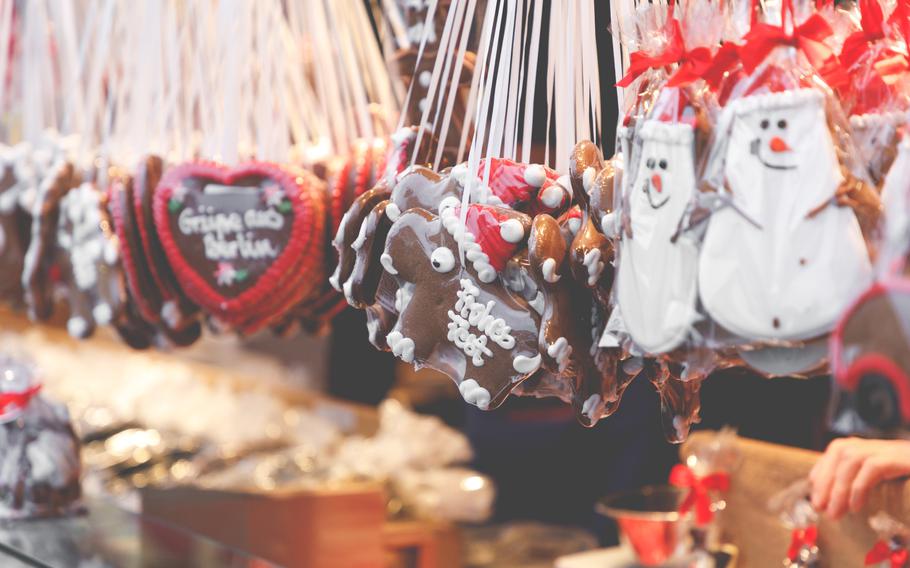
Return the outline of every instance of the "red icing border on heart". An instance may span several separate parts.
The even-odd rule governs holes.
[[[309,186],[311,182],[306,175],[297,176],[276,164],[264,162],[251,162],[231,168],[210,162],[191,162],[168,170],[155,190],[154,201],[154,218],[161,242],[173,270],[188,297],[211,313],[233,324],[267,315],[259,312],[277,309],[288,301],[289,293],[280,289],[286,284],[299,285],[299,278],[293,277],[298,273],[307,273],[313,261],[306,257],[320,259],[319,251],[322,244],[321,217]],[[168,202],[174,190],[184,178],[204,177],[227,186],[246,176],[264,176],[276,181],[292,204],[294,214],[290,238],[276,260],[259,278],[256,283],[233,298],[224,297],[199,275],[182,254],[170,229]]]
[[[131,299],[137,309],[138,315],[149,324],[157,324],[160,320],[160,306],[161,300],[158,296],[152,300],[146,295],[142,293],[141,277],[138,263],[146,261],[142,255],[141,244],[136,241],[136,234],[131,234],[135,229],[132,224],[127,222],[129,213],[125,208],[133,206],[128,197],[129,186],[132,182],[131,178],[115,180],[109,187],[109,202],[110,212],[114,221],[114,229],[120,244],[121,259]]]

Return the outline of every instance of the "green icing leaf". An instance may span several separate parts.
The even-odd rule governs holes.
[[[237,282],[241,282],[245,280],[248,276],[248,270],[244,269],[237,269],[239,270],[235,270],[235,274],[234,275],[235,279]]]
[[[171,198],[168,203],[168,208],[169,212],[174,213],[178,211],[182,208],[182,203],[174,198]]]
[[[278,210],[283,213],[289,213],[292,209],[292,205],[290,201],[289,200],[285,200],[279,205]]]

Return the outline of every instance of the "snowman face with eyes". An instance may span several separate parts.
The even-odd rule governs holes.
[[[792,139],[790,124],[785,112],[769,111],[758,113],[752,117],[757,135],[751,142],[750,151],[764,167],[774,170],[792,170],[798,167],[797,157],[793,147],[795,143]]]
[[[672,184],[668,184],[664,181],[673,174],[669,169],[670,165],[668,159],[664,157],[653,156],[646,158],[645,163],[646,171],[643,172],[643,185],[641,189],[644,193],[651,208],[655,210],[659,209],[668,203],[671,197],[670,190]]]

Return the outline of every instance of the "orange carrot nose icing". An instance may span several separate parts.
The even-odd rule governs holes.
[[[787,143],[783,139],[779,137],[773,137],[769,143],[770,149],[774,152],[779,153],[792,151]]]
[[[651,182],[652,186],[656,189],[658,193],[662,193],[662,178],[658,174],[654,174],[651,178]]]

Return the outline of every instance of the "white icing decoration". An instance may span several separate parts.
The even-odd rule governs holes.
[[[467,355],[475,366],[483,366],[483,355],[491,357],[492,353],[487,346],[488,338],[503,349],[510,350],[515,347],[515,340],[511,333],[511,327],[506,324],[505,320],[491,315],[495,302],[491,299],[485,304],[476,301],[481,291],[468,279],[461,279],[454,309],[447,312],[449,320],[447,338]],[[475,327],[480,334],[470,333]]]
[[[333,244],[337,247],[343,246],[343,244],[345,229],[348,219],[348,214],[345,214],[339,224],[339,226],[335,236],[333,240]]]
[[[540,194],[540,200],[544,206],[550,209],[555,209],[562,203],[565,195],[565,191],[561,186],[554,184],[544,189]]]
[[[548,346],[547,350],[547,354],[557,362],[560,373],[564,372],[569,362],[569,358],[574,350],[565,337],[559,337],[556,341]]]
[[[393,222],[397,220],[401,213],[400,208],[394,203],[389,202],[386,206],[385,211],[386,216]]]
[[[162,318],[167,325],[172,328],[178,327],[182,315],[177,301],[173,300],[170,300],[163,303],[161,313]]]
[[[476,406],[482,410],[487,410],[491,400],[491,396],[488,390],[480,386],[476,380],[472,379],[464,379],[459,385],[459,391],[465,401]]]
[[[87,321],[82,316],[73,316],[67,320],[67,329],[69,334],[73,337],[78,338],[82,338],[88,330],[89,326]]]
[[[524,172],[524,179],[528,185],[535,187],[541,187],[547,180],[546,172],[543,166],[538,164],[532,164],[527,166]]]
[[[425,88],[429,86],[432,78],[432,72],[425,70],[419,74],[418,79],[420,85]]]
[[[349,304],[354,305],[355,303],[353,299],[352,292],[352,280],[347,280],[342,287],[344,296],[346,300]]]
[[[412,284],[405,284],[396,291],[395,304],[395,308],[399,313],[403,312],[409,303],[413,294],[412,290],[413,286]]]
[[[601,274],[604,268],[604,262],[601,261],[601,250],[595,247],[587,252],[584,257],[583,262],[587,269],[588,273],[588,286],[594,286]]]
[[[358,235],[354,242],[351,244],[351,248],[355,251],[359,251],[362,247],[366,241],[367,237],[367,223],[362,223]]]
[[[92,313],[93,318],[96,323],[100,325],[107,325],[111,321],[113,313],[111,306],[108,304],[103,302],[94,306]]]
[[[412,339],[404,337],[401,332],[396,330],[389,333],[386,340],[394,355],[403,361],[409,363],[413,362],[414,358],[414,343]]]
[[[616,212],[614,211],[603,215],[601,219],[601,228],[604,232],[605,236],[613,238],[617,235],[616,226]]]
[[[387,272],[392,275],[397,275],[398,271],[394,268],[392,256],[387,253],[383,253],[380,258],[380,262],[386,271]]]
[[[504,240],[510,243],[518,243],[523,239],[525,234],[524,227],[518,219],[509,219],[500,223],[500,234]]]
[[[270,238],[251,239],[250,231],[255,230],[280,231],[285,225],[285,216],[269,206],[264,209],[250,209],[242,213],[236,212],[224,213],[215,211],[213,207],[204,205],[197,208],[188,207],[181,210],[178,217],[178,227],[181,233],[187,235],[201,235],[206,258],[213,261],[226,260],[276,258],[280,252]],[[206,192],[222,192],[221,186],[211,184],[206,187]],[[238,187],[225,187],[225,191],[236,191]]]
[[[337,274],[333,274],[329,279],[329,281],[332,286],[336,291],[340,292],[342,291],[341,286],[339,280],[339,275]]]
[[[578,233],[581,227],[581,222],[582,224],[581,218],[577,217],[572,217],[568,219],[568,226],[569,230],[573,235]]]
[[[590,193],[593,187],[596,177],[597,173],[594,168],[589,166],[584,170],[582,178],[583,182],[583,187],[586,192]]]
[[[513,360],[513,369],[519,373],[526,375],[529,375],[537,371],[540,367],[542,361],[542,357],[539,353],[533,357],[529,357],[522,355],[516,356]]]
[[[425,112],[427,107],[428,103],[426,98],[422,98],[418,103],[418,108],[421,112]]]
[[[595,420],[594,413],[597,410],[601,403],[601,396],[598,394],[593,394],[584,401],[582,408],[582,414],[590,420]]]
[[[531,307],[539,314],[542,315],[545,307],[545,302],[543,292],[538,291],[538,292],[534,299],[530,303]]]
[[[464,251],[466,258],[471,262],[481,281],[485,283],[491,283],[496,278],[496,271],[489,262],[489,258],[480,245],[476,243],[474,235],[464,229],[454,207],[448,206],[445,199],[441,205],[440,216],[444,226]]]
[[[446,247],[438,247],[431,253],[431,265],[436,272],[442,273],[446,273],[452,270],[455,265],[455,258],[453,252]]]
[[[542,273],[545,280],[550,283],[555,283],[559,281],[562,276],[556,273],[556,260],[552,258],[548,258],[544,260],[541,266]]]
[[[72,476],[71,459],[64,459],[74,455],[75,449],[70,437],[62,433],[51,430],[43,430],[38,433],[37,438],[25,448],[31,478],[33,482],[46,483],[54,487],[64,487]]]

